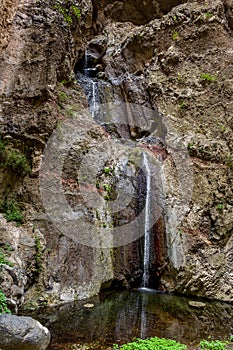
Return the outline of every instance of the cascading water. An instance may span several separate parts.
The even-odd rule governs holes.
[[[77,72],[77,79],[84,90],[88,99],[89,105],[89,110],[94,120],[104,126],[108,124],[108,120],[102,115],[103,109],[101,109],[101,104],[106,104],[116,101],[122,101],[126,102],[127,97],[126,97],[123,86],[123,82],[124,78],[117,79],[113,79],[113,81],[106,81],[98,78],[98,71],[91,61],[86,50],[82,67],[81,72]],[[144,211],[145,215],[144,222],[144,227],[139,228],[144,232],[143,262],[142,265],[143,269],[143,273],[141,287],[145,289],[150,287],[149,278],[150,280],[150,269],[151,247],[150,235],[151,233],[150,227],[151,223],[152,201],[151,197],[152,193],[151,175],[151,165],[149,161],[149,157],[146,151],[142,150],[141,155],[142,156],[141,163],[142,169],[144,173],[145,182],[144,197]],[[125,126],[116,126],[116,129],[112,127],[111,132],[113,130],[117,130],[117,134],[119,138],[128,139],[131,137],[130,132],[126,130]],[[132,111],[129,105],[124,112],[127,116],[127,120],[132,120],[139,111]],[[142,141],[138,138],[137,144]],[[112,118],[109,115],[108,118]]]
[[[149,275],[150,253],[150,202],[151,180],[151,176],[150,167],[147,155],[146,153],[143,153],[143,164],[145,169],[146,179],[146,191],[145,212],[145,216],[144,237],[144,249],[143,268],[142,287],[146,288],[148,287],[149,279]]]

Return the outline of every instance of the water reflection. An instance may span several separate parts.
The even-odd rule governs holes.
[[[73,349],[72,344],[86,344],[85,349],[90,349],[94,350],[107,349],[114,343],[121,344],[125,342],[130,341],[137,337],[147,338],[153,336],[165,337],[177,340],[187,344],[191,350],[200,340],[212,335],[215,339],[222,338],[229,339],[229,335],[233,333],[233,306],[229,304],[214,302],[206,302],[205,308],[195,308],[189,305],[190,299],[175,296],[144,291],[126,291],[124,292],[115,292],[101,300],[101,298],[97,298],[93,300],[94,308],[89,308],[77,303],[64,305],[55,309],[45,309],[38,314],[33,316],[40,320],[44,325],[48,326],[52,334],[52,342],[49,349],[57,350],[60,349],[66,350]],[[83,347],[75,347],[79,350]]]

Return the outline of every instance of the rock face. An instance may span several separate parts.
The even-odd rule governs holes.
[[[50,342],[50,333],[47,328],[43,327],[39,322],[30,317],[16,316],[4,314],[0,316],[0,346],[1,350],[11,350],[15,349],[20,350],[46,350]]]
[[[86,298],[111,285],[138,286],[142,277],[143,239],[139,240],[128,246],[114,249],[95,249],[78,244],[55,229],[44,210],[40,194],[39,172],[45,146],[53,131],[70,118],[76,117],[81,108],[87,107],[87,100],[81,87],[74,79],[74,69],[79,70],[85,59],[85,49],[90,53],[101,83],[106,82],[110,88],[106,88],[108,100],[112,98],[112,90],[121,101],[143,105],[158,111],[167,128],[166,140],[167,148],[163,164],[164,175],[168,179],[164,211],[153,229],[153,256],[151,266],[152,285],[165,290],[229,301],[233,301],[232,178],[232,86],[233,78],[232,55],[232,6],[230,1],[175,1],[71,1],[81,12],[81,17],[75,15],[71,8],[60,8],[56,1],[8,1],[4,0],[1,6],[0,27],[0,131],[4,145],[4,150],[8,156],[16,153],[25,156],[32,172],[16,171],[14,163],[7,161],[1,150],[0,190],[1,210],[6,212],[0,217],[0,249],[14,266],[4,265],[0,277],[3,291],[18,304],[33,302],[53,303]],[[77,168],[72,167],[72,161],[78,162],[81,153],[75,153],[75,148],[86,154],[90,143],[94,149],[108,135],[105,130],[97,128],[71,151],[64,169],[63,187],[67,201],[75,208],[75,199]],[[169,147],[176,140],[182,140],[190,156],[183,173],[184,180],[193,178],[186,189],[189,199],[184,206],[179,197],[179,187],[176,180],[177,168],[174,158],[174,147]],[[6,213],[17,207],[25,214],[22,226],[6,221]],[[137,130],[130,130],[131,136],[137,140],[145,135]],[[80,127],[80,136],[88,126],[84,118]],[[155,130],[150,137],[158,139],[161,130]],[[97,222],[97,216],[87,211],[91,221]],[[63,17],[64,10],[68,11],[69,17]],[[85,208],[83,200],[80,205]]]

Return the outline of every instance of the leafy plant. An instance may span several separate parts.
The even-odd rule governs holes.
[[[5,295],[1,289],[0,292],[0,314],[6,313],[10,314],[11,312],[7,306],[7,299]]]
[[[104,169],[104,173],[107,174],[109,174],[113,172],[113,169],[108,167],[105,167]]]
[[[4,216],[7,221],[13,221],[20,224],[23,223],[23,215],[21,211],[18,206],[18,205],[14,199],[9,200],[5,199],[1,206],[1,210],[6,214]]]
[[[103,188],[109,195],[111,193],[112,189],[111,185],[105,184],[103,184]]]
[[[187,348],[186,345],[180,343],[173,340],[163,338],[153,337],[155,338],[145,339],[147,340],[137,339],[136,341],[122,345],[123,346],[114,345],[114,349],[131,350],[169,350],[167,349],[176,350],[184,350]]]
[[[30,172],[31,170],[26,157],[17,150],[11,149],[13,150],[8,150],[8,152],[6,158],[5,166],[12,169],[13,170],[18,173],[24,175]]]
[[[72,4],[71,9],[74,15],[77,19],[80,17],[81,17],[81,13],[79,8],[77,6],[73,5]]]
[[[214,82],[217,80],[217,76],[213,75],[215,76],[208,74],[210,73],[202,73],[201,76],[201,78],[203,81]]]
[[[200,345],[201,349],[206,350],[225,350],[226,348],[226,343],[219,340],[214,341],[202,340],[200,343]]]
[[[3,264],[7,265],[11,267],[12,267],[15,265],[7,259],[5,255],[1,250],[0,252],[0,265]]]
[[[73,24],[73,20],[74,18],[78,19],[81,15],[80,9],[70,1],[67,1],[63,0],[62,2],[58,0],[54,6],[54,8],[58,10],[63,16],[64,21],[70,26]]]
[[[175,30],[172,35],[172,38],[175,42],[177,40],[179,35],[177,31]]]

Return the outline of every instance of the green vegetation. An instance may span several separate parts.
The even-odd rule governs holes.
[[[202,340],[200,343],[200,345],[201,349],[208,350],[225,350],[226,348],[226,342],[218,341],[220,340],[212,341]]]
[[[134,342],[122,345],[123,346],[114,345],[114,349],[131,350],[169,350],[167,349],[176,350],[184,350],[186,349],[186,345],[180,343],[173,340],[155,337],[154,338],[146,339],[147,340],[138,339]]]
[[[216,205],[216,209],[220,211],[223,210],[224,206],[224,204],[220,203]]]
[[[10,199],[10,200],[5,199],[1,206],[1,210],[6,214],[4,216],[7,221],[13,221],[17,223],[22,224],[23,222],[23,215],[17,203],[14,199]]]
[[[60,91],[58,94],[59,98],[59,102],[62,103],[66,102],[66,101],[68,98],[67,94],[63,91]]]
[[[208,73],[202,73],[201,75],[201,79],[204,81],[211,82],[215,82],[217,80],[217,76],[213,75],[211,75]]]
[[[9,150],[6,159],[5,166],[12,169],[13,170],[17,173],[23,175],[25,175],[31,171],[31,169],[29,165],[26,157],[18,151],[16,150]]]
[[[168,349],[175,350],[183,350],[187,349],[187,345],[179,343],[174,340],[162,338],[154,337],[155,338],[145,339],[147,340],[137,339],[136,341],[121,345],[121,346],[114,344],[113,349],[115,350],[119,349],[124,350],[170,350]],[[202,340],[200,343],[200,349],[207,350],[226,350],[226,345],[230,343],[229,342],[225,342],[218,340]],[[233,336],[231,336],[230,339],[233,340]]]
[[[35,257],[35,270],[39,275],[42,270],[43,268],[43,257],[42,248],[41,244],[40,239],[37,235],[35,238],[35,248],[36,252]]]
[[[58,10],[63,16],[64,21],[70,26],[73,24],[74,19],[79,19],[81,15],[80,9],[74,4],[74,0],[66,0],[60,1],[62,0],[57,0],[54,6],[54,8]]]
[[[0,138],[0,166],[3,168],[7,168],[13,171],[18,174],[23,175],[30,173],[31,169],[29,165],[28,161],[25,155],[23,155],[20,151],[13,148],[7,148],[6,146],[6,142],[1,139],[3,138]]]
[[[177,40],[179,35],[177,31],[175,30],[172,35],[172,38],[175,42]]]
[[[0,250],[0,265],[3,264],[7,265],[11,267],[12,267],[15,265],[7,259],[4,253]]]
[[[104,173],[107,174],[109,174],[113,172],[113,169],[109,167],[105,167],[104,169]]]
[[[206,18],[209,18],[213,16],[214,15],[209,12],[208,12],[206,13],[205,14]]]
[[[225,125],[221,125],[220,129],[221,131],[221,132],[225,133],[226,129],[226,126]]]
[[[111,185],[105,184],[103,184],[103,188],[109,195],[111,193],[112,189]]]
[[[183,100],[180,100],[179,103],[179,109],[181,109],[181,110],[186,108],[187,107],[187,103]]]
[[[7,306],[7,299],[5,295],[2,291],[1,289],[0,291],[0,314],[7,313],[11,313],[11,312]]]

